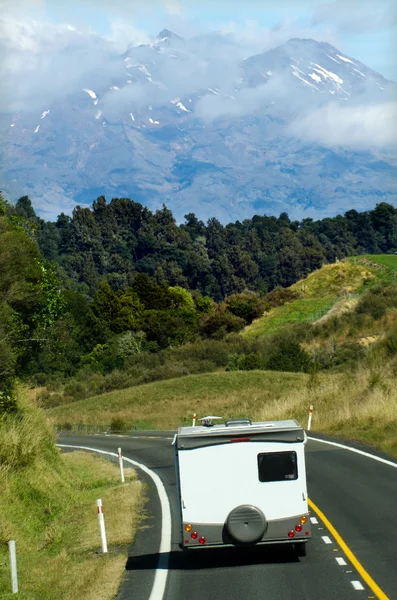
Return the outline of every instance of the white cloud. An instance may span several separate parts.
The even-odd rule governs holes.
[[[175,16],[181,16],[183,12],[182,3],[178,0],[162,0],[162,3],[166,10],[167,10],[168,14]]]
[[[312,26],[327,24],[335,28],[335,30],[344,33],[360,33],[391,26],[396,23],[396,5],[388,0],[379,0],[375,3],[371,0],[334,0],[334,1],[319,5],[314,12],[312,19]]]
[[[382,104],[343,106],[336,104],[329,104],[292,123],[288,130],[290,134],[297,138],[327,146],[335,147],[336,146],[354,149],[392,149],[397,150],[397,134],[395,125],[397,121],[397,102],[387,102]]]
[[[111,31],[110,35],[106,36],[105,39],[112,43],[114,50],[122,53],[126,51],[129,46],[144,44],[149,44],[151,40],[150,36],[143,30],[121,20],[114,20],[111,25]]]

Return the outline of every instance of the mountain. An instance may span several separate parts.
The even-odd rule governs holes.
[[[40,109],[24,109],[12,115],[0,115],[0,130],[3,138],[1,188],[12,200],[27,193],[44,218],[53,218],[62,210],[69,213],[75,204],[91,204],[97,196],[130,197],[154,209],[166,203],[180,221],[189,211],[204,219],[215,216],[223,222],[252,216],[255,212],[275,214],[286,211],[294,218],[334,215],[349,208],[369,209],[382,200],[395,205],[397,188],[396,170],[397,154],[395,145],[379,140],[375,122],[373,135],[368,123],[384,117],[379,107],[387,107],[395,95],[397,86],[355,59],[344,55],[332,45],[308,39],[295,39],[261,54],[247,57],[234,56],[235,46],[226,36],[206,36],[185,40],[165,28],[151,44],[130,47],[122,54],[109,53],[105,68],[98,62],[83,83],[40,101]]]

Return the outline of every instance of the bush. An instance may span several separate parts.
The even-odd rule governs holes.
[[[271,355],[265,363],[265,368],[270,370],[294,372],[308,372],[312,364],[310,357],[307,352],[302,349],[299,344],[295,342],[289,343],[285,342],[281,342],[273,351]]]
[[[283,288],[278,286],[263,298],[264,308],[267,311],[273,308],[284,305],[286,303],[297,299],[301,296],[299,293],[289,288]]]
[[[234,315],[225,309],[225,305],[219,305],[215,311],[203,317],[200,322],[200,332],[202,336],[210,338],[221,339],[225,337],[227,333],[240,331],[245,325],[245,321],[240,317]]]
[[[238,363],[239,369],[240,370],[248,371],[252,370],[261,369],[263,366],[263,362],[258,355],[252,353],[250,354],[241,356]]]
[[[126,423],[122,418],[116,417],[112,419],[110,426],[110,431],[113,432],[126,431],[127,427]]]
[[[234,294],[226,298],[225,302],[227,310],[236,316],[244,319],[246,325],[250,324],[253,320],[258,318],[263,315],[264,309],[264,303],[262,299],[260,299],[258,295],[252,292],[243,292],[238,294]]]

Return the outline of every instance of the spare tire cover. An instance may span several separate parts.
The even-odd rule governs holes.
[[[251,505],[241,505],[231,511],[226,521],[226,526],[229,533],[235,540],[242,543],[246,543],[258,541],[263,535],[267,527],[267,522],[265,516],[259,508]]]

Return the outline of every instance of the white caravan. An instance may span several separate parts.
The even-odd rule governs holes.
[[[289,420],[251,423],[249,419],[232,420],[225,423],[213,425],[208,417],[204,425],[192,427],[180,427],[173,440],[181,530],[181,547],[185,550],[199,547],[228,545],[241,546],[276,543],[293,543],[299,555],[306,555],[306,543],[311,536],[308,506],[304,448],[306,440],[306,433],[295,420]]]

